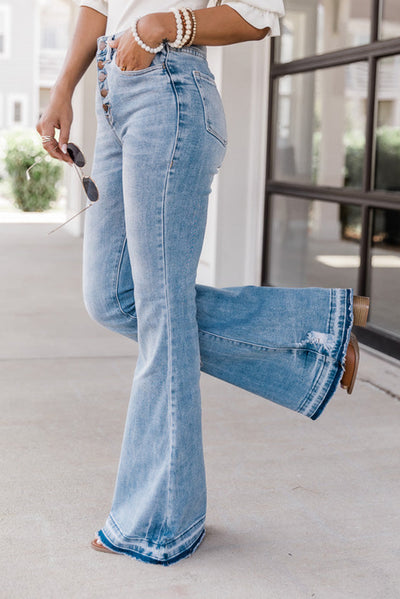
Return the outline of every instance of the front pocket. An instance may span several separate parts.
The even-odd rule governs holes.
[[[213,77],[200,71],[194,70],[192,73],[202,101],[206,130],[212,135],[220,141],[223,146],[227,146],[227,128],[224,109],[221,97]]]
[[[126,71],[128,70],[122,71],[121,69],[116,63],[114,58],[112,62],[119,73],[124,76],[137,76],[143,74],[145,74],[154,70],[157,70],[162,68],[163,64],[161,63],[153,64],[154,60],[154,57],[152,63],[147,67],[143,69],[141,69],[130,71]]]

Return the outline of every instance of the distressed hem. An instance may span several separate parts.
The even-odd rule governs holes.
[[[336,290],[332,307],[334,315],[334,332],[338,339],[338,345],[335,362],[328,361],[326,357],[321,356],[321,364],[320,373],[316,380],[314,385],[302,404],[299,412],[313,420],[315,420],[320,416],[337,389],[343,374],[347,347],[350,340],[350,336],[353,323],[353,289],[346,289],[344,290]]]
[[[122,534],[114,520],[109,516],[104,528],[97,532],[102,543],[107,547],[113,551],[144,562],[168,566],[189,556],[197,549],[204,537],[206,532],[204,526],[205,516],[198,521],[183,533],[173,540],[162,543],[138,538],[130,539]]]

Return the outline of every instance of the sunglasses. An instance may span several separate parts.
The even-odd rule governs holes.
[[[72,163],[80,179],[85,192],[90,204],[86,206],[67,220],[48,233],[49,235],[69,222],[74,218],[89,208],[98,200],[99,196],[98,189],[92,178],[88,177],[83,174],[82,168],[87,163],[83,153],[76,144],[71,142],[67,144],[67,151],[72,161]],[[41,161],[42,161],[44,157],[39,157],[26,171],[26,176],[29,181],[30,179],[29,171]]]

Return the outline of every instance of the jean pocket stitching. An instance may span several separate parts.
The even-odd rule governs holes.
[[[116,63],[114,59],[113,63],[118,73],[125,77],[134,76],[138,76],[142,74],[145,74],[152,71],[162,69],[162,63],[160,64],[154,64],[156,65],[151,64],[150,66],[143,69],[140,69],[131,71],[123,71]]]
[[[209,75],[197,70],[193,70],[192,74],[197,88],[202,102],[205,121],[205,126],[207,131],[211,134],[225,147],[227,144],[227,136],[222,134],[215,129],[212,125],[205,97],[205,91],[202,87],[201,80],[203,80],[207,83],[211,84],[218,91],[216,84],[215,79]]]

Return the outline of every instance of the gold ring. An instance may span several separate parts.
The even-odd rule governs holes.
[[[126,66],[119,67],[121,68],[121,71],[126,71]]]

